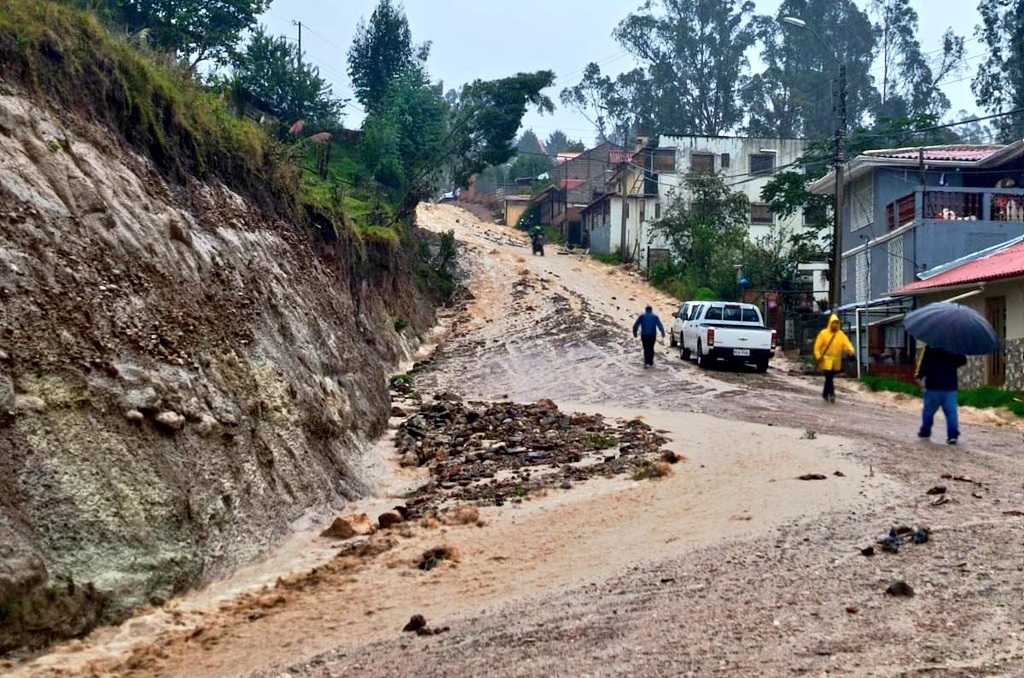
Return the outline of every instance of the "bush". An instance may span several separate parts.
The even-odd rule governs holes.
[[[867,375],[861,377],[860,381],[868,387],[872,392],[886,391],[902,393],[920,397],[922,391],[917,385],[901,381],[892,377],[883,377]]]
[[[1006,390],[990,386],[986,386],[973,389],[963,389],[958,392],[958,403],[963,406],[973,407],[982,409],[1003,407],[1008,409],[1018,416],[1024,417],[1024,393]],[[916,385],[900,381],[891,377],[880,377],[867,375],[861,377],[861,381],[873,392],[883,391],[898,392],[920,397],[921,389]]]
[[[589,255],[594,259],[602,263],[610,265],[618,265],[622,263],[622,259],[618,250],[609,254],[604,254],[593,252]]]
[[[405,318],[400,316],[395,318],[393,324],[395,332],[402,333],[409,325],[409,321]]]

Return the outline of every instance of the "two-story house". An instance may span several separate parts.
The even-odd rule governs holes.
[[[1007,145],[957,145],[871,150],[845,163],[840,258],[842,288],[840,309],[846,325],[857,333],[862,365],[912,363],[912,345],[899,326],[899,317],[913,305],[913,299],[898,291],[933,269],[1024,235],[1024,140]],[[836,181],[833,172],[811,184],[812,192],[832,195]]]
[[[750,203],[749,233],[752,240],[759,240],[771,232],[783,229],[793,232],[818,226],[805,224],[801,214],[783,220],[773,213],[761,197],[761,190],[778,171],[798,166],[806,145],[804,140],[714,136],[662,136],[656,145],[641,137],[633,150],[613,154],[614,168],[603,194],[599,195],[583,210],[584,226],[589,235],[591,248],[600,253],[622,252],[625,260],[636,261],[645,268],[652,260],[668,256],[665,247],[651,232],[650,222],[658,219],[673,199],[687,197],[686,174],[701,172],[718,172],[730,188],[746,195]]]
[[[613,155],[622,152],[622,148],[612,142],[604,142],[595,147],[573,155],[561,155],[555,167],[549,171],[550,186],[534,197],[533,202],[539,209],[540,222],[557,228],[563,237],[571,244],[589,246],[582,224],[582,210],[598,196],[605,192],[605,186],[613,171]]]

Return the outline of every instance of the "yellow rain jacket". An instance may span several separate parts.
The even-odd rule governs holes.
[[[844,354],[854,355],[854,348],[848,337],[840,328],[840,322],[837,315],[831,314],[827,327],[818,334],[813,349],[815,359],[820,369],[824,371],[840,371]]]

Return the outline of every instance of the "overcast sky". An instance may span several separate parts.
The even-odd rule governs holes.
[[[562,107],[557,99],[561,88],[577,84],[587,63],[597,61],[605,73],[615,75],[636,65],[611,36],[612,30],[640,0],[518,0],[514,2],[491,2],[487,0],[405,0],[404,5],[415,42],[431,41],[432,47],[428,65],[432,80],[443,80],[446,90],[476,79],[492,79],[526,71],[553,69],[558,79],[548,93],[558,108],[552,116],[529,113],[523,124],[545,139],[554,129],[562,129],[570,138],[580,138],[589,145],[596,135],[591,125],[575,110]],[[298,30],[293,21],[303,22],[302,48],[306,56],[332,84],[336,95],[352,98],[346,56],[359,20],[370,16],[378,0],[275,0],[261,20],[271,33],[296,38]],[[920,15],[919,39],[925,53],[938,50],[942,33],[950,27],[966,38],[967,70],[942,87],[954,106],[947,118],[953,120],[960,109],[978,113],[969,81],[987,50],[973,33],[979,19],[976,0],[910,0]],[[755,0],[757,13],[774,14],[782,0]],[[346,112],[345,126],[357,127],[363,114],[352,106]],[[868,0],[858,0],[863,8]]]

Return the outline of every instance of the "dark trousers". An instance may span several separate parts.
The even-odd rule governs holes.
[[[657,335],[641,335],[641,340],[643,348],[644,362],[645,365],[654,365],[654,347],[657,339]]]
[[[823,371],[824,377],[824,381],[823,398],[827,399],[828,398],[835,395],[834,378],[836,371],[826,370]]]

